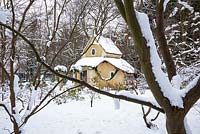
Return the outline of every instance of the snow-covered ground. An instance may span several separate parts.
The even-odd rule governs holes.
[[[94,99],[94,105],[91,109],[90,104],[90,99],[86,97],[86,99],[82,101],[73,101],[59,105],[52,103],[40,112],[32,117],[29,121],[27,125],[25,126],[25,130],[26,134],[166,134],[165,125],[165,116],[161,113],[158,118],[154,123],[157,125],[158,129],[149,129],[146,127],[142,117],[142,113],[141,106],[137,104],[132,103],[123,101],[120,101],[120,109],[115,109],[114,106],[113,99],[105,96],[101,96],[101,99]],[[200,114],[194,109],[192,109],[189,114],[187,119],[190,126],[193,134],[199,134],[200,130],[199,123],[200,125]],[[11,127],[8,122],[9,118],[5,116],[5,114],[1,108],[0,111],[0,134],[9,134],[7,129]],[[151,116],[155,116],[157,112],[152,109]]]

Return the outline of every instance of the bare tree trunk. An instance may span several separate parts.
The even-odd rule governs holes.
[[[6,74],[5,76],[5,71],[3,69],[5,57],[6,49],[6,42],[5,44],[6,40],[5,33],[5,29],[2,27],[0,27],[1,32],[2,31],[0,35],[1,37],[1,41],[0,39],[1,43],[2,47],[1,45],[1,52],[0,50],[1,56],[1,61],[0,61],[2,65],[1,70],[1,76],[0,81],[1,79],[2,94],[2,102],[4,99],[5,86]]]
[[[169,47],[166,40],[165,36],[164,23],[164,19],[163,4],[162,4],[158,4],[157,6],[156,19],[157,26],[156,31],[156,35],[159,47],[159,49],[163,58],[164,62],[166,66],[166,68],[168,75],[169,80],[171,81],[171,80],[176,74],[176,70],[175,65],[170,52]],[[162,3],[165,1],[163,0],[161,0]]]
[[[199,98],[199,91],[200,81],[198,81],[196,85],[187,93],[185,98],[184,99],[184,109],[175,108],[170,104],[169,100],[165,97],[161,91],[161,88],[157,82],[154,76],[153,70],[151,70],[152,66],[150,58],[150,52],[147,43],[143,37],[141,29],[136,17],[134,10],[133,2],[131,1],[124,1],[124,3],[120,0],[115,0],[117,6],[122,16],[125,20],[131,31],[133,38],[136,50],[140,58],[140,62],[144,73],[148,84],[151,89],[152,92],[157,101],[161,106],[164,110],[166,114],[166,127],[168,134],[186,134],[186,131],[184,123],[184,119],[186,114],[192,106]],[[168,64],[168,71],[169,79],[171,79],[175,74],[175,67],[172,63],[173,63],[170,53],[169,54],[166,50],[161,53],[163,57],[164,57],[168,60],[164,61]],[[166,43],[166,39],[164,37],[163,28],[162,24],[163,24],[163,19],[158,17],[158,19],[160,19],[158,24],[161,24],[160,30],[156,31],[161,35],[159,43],[163,45],[164,44],[161,49],[169,49]],[[172,66],[173,69],[169,68]],[[162,0],[161,2],[163,3],[164,1]],[[161,17],[163,17],[162,14]]]
[[[166,114],[166,127],[168,134],[186,134],[185,126],[184,125],[184,121],[185,115],[182,113],[176,112],[172,112],[174,113]]]
[[[15,121],[13,126],[14,130],[14,134],[21,134],[20,128],[19,127],[17,123]]]
[[[1,80],[1,86],[2,90],[2,94],[1,98],[3,102],[4,100],[4,94],[5,88],[4,90],[5,86],[4,83],[5,85],[5,78],[4,80],[5,77],[3,69],[2,68],[1,77],[2,77]]]
[[[91,101],[91,105],[89,106],[93,107],[93,101],[94,97],[92,95],[91,99],[90,103]]]

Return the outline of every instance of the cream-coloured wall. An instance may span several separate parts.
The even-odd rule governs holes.
[[[96,85],[94,83],[94,77],[95,79],[97,75],[95,71],[95,70],[89,67],[83,67],[83,70],[87,70],[87,81],[85,81],[92,85]],[[81,78],[81,72],[74,72],[73,77],[80,80]]]
[[[125,75],[123,71],[119,70],[117,72],[113,78],[111,80],[111,72],[115,72],[116,70],[116,68],[112,65],[110,63],[104,62],[98,65],[100,66],[97,67],[97,71],[94,69],[88,67],[84,67],[84,70],[87,70],[87,82],[92,85],[94,85],[100,88],[107,87],[109,87],[115,89],[121,89],[125,88]],[[80,73],[78,72],[76,72],[76,78],[79,79],[80,79]]]
[[[95,80],[97,77],[96,71],[94,69],[90,69],[89,71],[88,69],[87,76],[88,76],[87,79],[88,77],[87,81],[89,84],[94,85],[95,85]]]
[[[105,56],[105,53],[102,47],[98,44],[94,44],[92,45],[88,48],[86,52],[82,57],[103,57],[104,54]],[[95,49],[95,55],[92,55],[92,49]]]
[[[124,83],[125,79],[125,75],[123,71],[119,70],[117,72],[113,78],[111,79],[110,80],[111,76],[111,72],[115,72],[116,70],[116,68],[112,65],[110,63],[104,62],[100,64],[97,68],[98,73],[101,75],[101,78],[98,76],[96,80],[96,86],[101,87],[99,88],[108,87],[115,89],[118,89],[125,88]]]
[[[100,63],[97,67],[97,71],[102,75],[100,76],[104,79],[109,79],[111,75],[110,74],[111,72],[115,72],[116,70],[116,68],[114,66],[107,62],[104,62]]]
[[[104,57],[111,58],[121,58],[123,56],[121,55],[113,54],[109,53],[105,53]]]
[[[80,73],[78,72],[76,72],[76,78],[80,80]]]
[[[109,87],[115,89],[117,89],[126,88],[124,87],[125,83],[125,75],[123,71],[119,70],[117,72],[113,78],[111,80],[111,72],[115,73],[116,69],[114,66],[107,62],[102,62],[104,63],[100,63],[97,67],[97,71],[94,69],[88,67],[84,67],[81,69],[86,70],[87,70],[87,82],[92,85],[96,85],[96,86],[101,88],[105,87]],[[112,54],[110,53],[106,53],[105,51],[100,44],[96,43],[93,44],[89,46],[89,43],[88,45],[85,49],[84,51],[86,51],[83,55],[82,57],[100,57],[117,58],[121,58],[121,55]],[[76,78],[80,79],[80,73],[77,73],[76,76],[77,76]],[[95,55],[92,55],[92,49],[95,49]]]
[[[106,52],[105,51],[102,47],[102,46],[98,44],[94,44],[88,47],[86,53],[81,57],[101,57],[116,58],[121,58],[122,55],[108,53]],[[95,49],[96,52],[95,55],[92,55],[92,49]]]

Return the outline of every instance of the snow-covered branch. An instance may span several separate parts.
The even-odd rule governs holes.
[[[8,72],[4,66],[2,62],[0,62],[0,68],[4,71],[7,76],[8,77],[9,77],[9,73]]]
[[[200,80],[200,73],[196,78],[191,81],[185,88],[180,91],[183,97],[185,97],[187,93],[195,87]]]
[[[147,97],[143,95],[138,95],[131,93],[129,92],[131,91],[122,90],[118,92],[117,95],[127,96],[127,97],[135,99],[149,103],[153,104],[154,106],[159,107],[161,108],[159,104],[157,102],[153,96],[151,97]]]
[[[183,90],[181,93],[183,94],[180,94],[184,96],[184,98],[183,98],[184,100],[184,106],[186,111],[189,111],[192,106],[199,100],[200,96],[200,89],[199,91],[200,87],[200,75],[198,75],[194,80],[190,82],[188,86],[184,89]]]
[[[136,103],[148,106],[154,108],[156,110],[161,111],[159,112],[164,112],[162,108],[158,107],[153,104],[152,103],[141,100],[139,100],[136,98],[130,98],[126,96],[121,95],[117,95],[109,93],[105,91],[99,89],[92,86],[86,82],[81,80],[75,79],[77,78],[70,77],[66,75],[59,73],[52,68],[40,58],[40,56],[36,49],[34,44],[33,44],[23,35],[14,29],[13,29],[9,26],[5,24],[1,23],[0,24],[0,25],[5,26],[5,27],[19,35],[29,46],[30,44],[30,46],[34,52],[36,56],[38,62],[45,66],[47,69],[56,75],[60,77],[65,78],[69,80],[80,84],[84,86],[89,88],[91,90],[101,94],[106,95],[111,97],[120,99]]]
[[[155,98],[159,104],[164,110],[166,113],[166,129],[168,133],[172,134],[177,133],[186,134],[187,132],[185,126],[186,125],[184,121],[186,115],[191,108],[194,104],[200,97],[200,81],[192,83],[194,84],[183,99],[179,89],[174,88],[180,86],[176,85],[172,85],[170,81],[176,74],[176,67],[174,73],[171,75],[166,75],[161,68],[161,59],[159,58],[152,32],[150,26],[148,16],[144,13],[140,13],[134,10],[133,1],[129,1],[115,0],[116,3],[121,14],[125,20],[132,34],[136,51],[138,54],[140,59],[140,63],[142,67],[142,70],[144,74],[148,84]],[[169,49],[166,44],[166,41],[163,26],[164,19],[163,12],[163,6],[164,0],[159,0],[157,4],[157,28],[159,28],[157,32],[157,36],[161,35],[160,36],[160,41],[158,41],[159,46],[165,45],[169,52]],[[165,59],[164,53],[168,59],[171,55],[166,54],[166,51],[161,52],[161,56],[162,54],[166,67],[168,63],[170,65],[166,68],[171,71],[170,64],[174,62],[171,60]],[[179,84],[180,83],[173,82],[173,84]],[[168,0],[165,0],[166,4],[167,4]],[[168,74],[169,73],[167,69]]]
[[[152,65],[152,70],[154,74],[155,78],[159,85],[161,90],[162,91],[164,96],[170,100],[171,105],[176,106],[182,108],[183,108],[183,102],[182,98],[178,92],[178,90],[174,89],[171,84],[166,74],[162,71],[161,66],[161,60],[159,57],[155,44],[155,40],[154,40],[152,32],[150,26],[148,17],[145,13],[141,13],[136,11],[136,15],[142,32],[144,38],[145,38],[150,49],[150,61]]]
[[[185,2],[181,0],[178,0],[178,3],[184,7],[185,8],[186,8],[192,12],[194,12],[194,8],[189,5],[188,2]]]

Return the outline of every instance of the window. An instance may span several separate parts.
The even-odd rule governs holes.
[[[86,70],[80,73],[80,79],[84,81],[87,81],[87,70]]]
[[[96,50],[93,48],[92,47],[91,54],[94,55],[96,54]]]
[[[110,72],[110,78],[113,78],[115,74],[115,72]]]

